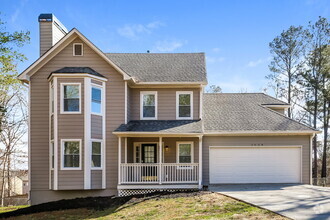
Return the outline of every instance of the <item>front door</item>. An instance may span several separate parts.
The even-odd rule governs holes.
[[[142,149],[142,158],[141,162],[144,163],[157,163],[157,144],[143,144],[141,145]]]
[[[154,163],[157,163],[157,144],[142,144],[141,147],[142,148],[141,151],[142,155],[141,162],[150,164],[150,166],[143,166],[142,169],[142,177],[143,181],[150,182],[157,181],[157,165]]]

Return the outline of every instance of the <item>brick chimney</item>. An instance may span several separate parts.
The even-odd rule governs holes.
[[[40,14],[38,18],[39,23],[40,39],[40,56],[41,56],[54,45],[62,38],[68,33],[68,31],[62,23],[52,14]]]

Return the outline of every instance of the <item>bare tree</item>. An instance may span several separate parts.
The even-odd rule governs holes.
[[[268,75],[267,78],[272,80],[275,86],[274,88],[277,97],[284,97],[290,105],[292,103],[292,99],[298,99],[300,95],[300,90],[295,87],[295,82],[303,64],[303,54],[305,49],[304,38],[306,32],[304,31],[302,26],[296,27],[292,26],[287,30],[283,31],[280,35],[274,38],[272,42],[269,43],[270,51],[272,56],[272,60],[268,68],[272,71],[272,74]],[[288,110],[288,117],[292,117],[292,112],[290,107]]]
[[[209,89],[208,88],[207,93],[222,93],[222,90],[220,86],[216,85],[211,85]]]
[[[2,122],[2,129],[0,133],[0,143],[1,149],[0,154],[1,185],[1,189],[0,193],[2,200],[2,205],[4,196],[10,196],[11,184],[11,172],[13,167],[12,160],[21,160],[15,156],[22,152],[22,146],[24,146],[23,138],[27,131],[27,106],[26,95],[24,87],[20,85],[20,89],[14,90],[10,88],[5,93],[2,89],[2,93],[1,97],[6,110],[3,115]]]

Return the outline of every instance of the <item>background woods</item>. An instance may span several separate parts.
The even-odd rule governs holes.
[[[293,106],[288,111],[288,116],[309,125],[315,129],[323,129],[323,138],[319,142],[316,135],[313,139],[313,178],[321,177],[324,178],[330,173],[327,169],[329,151],[328,142],[328,134],[330,111],[330,87],[329,83],[330,75],[330,27],[326,18],[320,17],[315,23],[311,22],[305,27],[301,26],[297,27],[292,26],[287,30],[284,31],[269,44],[272,60],[269,67],[272,73],[266,77],[272,81],[271,85],[275,92],[276,96],[284,99]],[[321,169],[317,168],[321,165]]]
[[[17,64],[27,59],[21,52],[20,54],[19,49],[30,40],[28,31],[16,31],[12,33],[6,31],[5,23],[2,21],[0,16],[0,188],[1,204],[3,205],[5,197],[9,197],[18,193],[15,190],[15,178],[27,174],[25,173],[21,175],[19,169],[23,168],[27,161],[26,143],[27,133],[27,121],[28,117],[27,108],[27,91],[24,85],[19,82],[17,78]]]

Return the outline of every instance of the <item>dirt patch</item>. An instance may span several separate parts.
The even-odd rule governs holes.
[[[141,202],[145,200],[159,198],[172,198],[193,196],[198,194],[199,192],[178,192],[156,192],[148,194],[128,196],[122,197],[113,197],[115,196],[107,197],[93,197],[79,198],[66,200],[62,200],[35,205],[13,211],[0,214],[0,218],[5,218],[44,212],[74,209],[89,208],[87,209],[103,210],[109,208],[114,208],[118,207],[127,203],[132,203]]]

